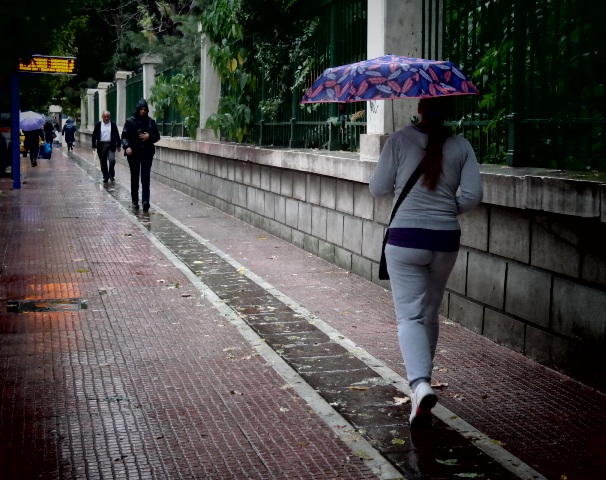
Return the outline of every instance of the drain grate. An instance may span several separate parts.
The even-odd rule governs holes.
[[[72,298],[66,299],[50,299],[28,300],[12,300],[7,302],[6,308],[7,312],[12,313],[37,312],[57,312],[83,310],[88,308],[88,302],[86,299]]]

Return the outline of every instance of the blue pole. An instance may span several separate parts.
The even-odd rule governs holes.
[[[19,117],[20,108],[19,105],[19,97],[18,74],[13,74],[11,77],[11,134],[12,156],[12,165],[13,189],[21,189],[20,174],[20,140]]]

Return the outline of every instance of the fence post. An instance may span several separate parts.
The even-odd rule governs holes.
[[[517,167],[525,166],[525,157],[524,153],[525,145],[524,133],[522,130],[521,119],[525,116],[526,108],[526,78],[527,40],[526,35],[527,25],[528,7],[525,0],[515,0],[514,5],[513,58],[513,69],[512,74],[513,92],[512,103],[514,112],[507,116],[508,126],[508,142],[507,161],[510,166]]]
[[[129,71],[118,71],[115,73],[116,95],[116,117],[115,121],[118,126],[123,126],[125,122],[127,117],[126,106],[127,105],[126,98],[126,79],[133,73]],[[131,112],[128,112],[129,116]]]
[[[328,121],[329,129],[329,134],[328,149],[331,151],[335,151],[339,150],[341,146],[340,131],[340,126],[339,122],[336,123]]]
[[[88,117],[87,112],[87,102],[85,99],[85,95],[84,97],[83,92],[81,89],[80,101],[81,99],[80,106],[80,117],[79,128],[81,129],[86,127],[87,123],[86,118]],[[77,122],[77,119],[74,119],[75,122]]]
[[[98,91],[99,105],[99,112],[101,115],[103,111],[108,111],[107,102],[107,88],[113,84],[110,82],[99,82],[97,87]]]
[[[149,100],[151,94],[151,90],[156,80],[156,65],[163,63],[159,55],[145,54],[141,56],[143,88],[143,96],[148,102],[150,116],[154,118],[155,109],[153,105]]]
[[[97,120],[94,118],[95,107],[94,96],[98,89],[87,89],[86,93],[87,95],[87,123],[86,125],[87,129],[92,130]]]
[[[200,83],[200,115],[199,128],[195,134],[197,139],[205,141],[218,141],[220,137],[220,131],[216,137],[214,130],[206,127],[206,123],[209,117],[218,112],[221,89],[221,80],[209,57],[209,52],[212,45],[209,37],[202,32],[200,24],[198,28],[201,35]],[[189,133],[193,136],[193,131]]]
[[[292,91],[291,105],[292,109],[291,126],[289,145],[290,148],[295,148],[301,145],[296,136],[296,128],[298,108],[298,98],[296,94],[298,92]]]
[[[506,159],[508,165],[514,167],[519,166],[519,154],[516,153],[515,146],[519,131],[519,115],[515,113],[512,113],[505,116],[508,128],[507,146]]]

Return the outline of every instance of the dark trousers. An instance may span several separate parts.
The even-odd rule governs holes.
[[[142,203],[149,203],[150,197],[150,180],[153,158],[146,158],[132,155],[127,157],[129,165],[131,177],[131,197],[133,204],[138,204],[139,197],[138,193],[139,189],[139,175],[141,179],[142,195]]]
[[[33,165],[36,161],[38,157],[39,153],[39,146],[32,147],[31,144],[28,148],[29,152],[29,156],[30,160]]]
[[[100,167],[103,175],[103,179],[107,180],[115,177],[115,152],[111,151],[109,142],[99,142],[97,147],[97,151],[100,163]]]

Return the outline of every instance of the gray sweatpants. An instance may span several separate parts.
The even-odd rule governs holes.
[[[410,386],[420,380],[430,381],[439,332],[438,312],[449,276],[457,259],[458,252],[442,252],[400,247],[387,244],[385,251],[397,321],[399,342],[405,365]]]

